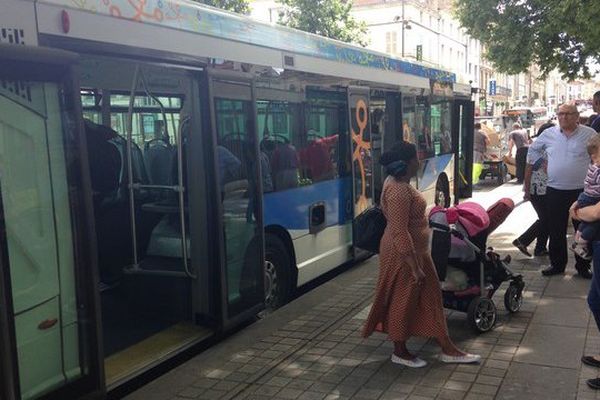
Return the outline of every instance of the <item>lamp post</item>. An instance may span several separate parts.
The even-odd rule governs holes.
[[[403,59],[405,55],[405,0],[402,0],[402,25],[401,38],[402,42],[401,47],[401,55]]]

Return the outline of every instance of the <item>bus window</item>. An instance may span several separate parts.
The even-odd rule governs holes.
[[[260,282],[264,279],[260,256],[261,243],[258,229],[261,223],[258,198],[255,151],[254,108],[251,100],[239,100],[220,98],[214,98],[217,139],[217,164],[223,211],[222,216],[226,257],[227,309],[228,316],[232,317],[242,312],[252,305],[257,304],[264,299],[264,291]],[[240,84],[236,90],[242,92],[248,88]]]
[[[409,95],[402,95],[402,124],[403,140],[416,145],[416,97]]]
[[[410,95],[402,95],[402,123],[403,139],[417,146],[418,155],[421,160],[433,156],[433,141],[431,136],[429,114],[429,102],[427,97]]]
[[[433,144],[435,155],[450,153],[452,150],[451,125],[451,116],[450,101],[442,101],[440,102],[434,102],[431,106],[431,110],[430,114],[431,118],[431,128]]]
[[[299,158],[297,149],[301,144],[301,136],[299,130],[300,105],[283,101],[269,100],[258,100],[257,105],[257,121],[260,144],[261,170],[263,181],[263,192],[280,191],[298,186],[298,178]]]
[[[345,159],[342,147],[344,142],[340,137],[346,135],[348,123],[347,118],[347,98],[345,92],[325,91],[313,89],[306,94],[309,100],[305,107],[305,116],[302,145],[299,151],[301,169],[300,173],[302,185],[309,185],[321,181],[333,179],[345,174],[351,168],[338,161]]]
[[[143,148],[150,142],[157,139],[163,140],[172,145],[174,144],[173,139],[179,123],[179,111],[182,105],[182,98],[173,96],[151,97],[147,95],[140,94],[135,96],[132,118],[132,137],[134,142],[138,147]],[[118,132],[126,132],[129,103],[130,98],[129,94],[112,94],[110,97],[111,115],[111,127]]]
[[[101,97],[96,90],[89,90],[81,89],[81,99],[83,111],[83,117],[88,120],[92,121],[97,124],[101,123],[101,112],[100,105]]]

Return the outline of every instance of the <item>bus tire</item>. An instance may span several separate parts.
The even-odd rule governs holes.
[[[268,311],[273,311],[287,303],[290,299],[292,291],[291,284],[291,269],[292,267],[291,258],[283,241],[277,236],[273,234],[265,234],[265,306]]]
[[[449,186],[448,180],[444,175],[440,175],[437,181],[435,191],[435,197],[434,202],[436,206],[441,206],[445,208],[449,207],[451,202]]]

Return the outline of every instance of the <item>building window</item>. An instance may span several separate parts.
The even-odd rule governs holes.
[[[472,72],[472,65],[470,62],[468,65],[468,73],[471,74]]]
[[[386,32],[386,52],[389,54],[394,54],[396,53],[397,45],[397,32],[393,31],[391,32]]]

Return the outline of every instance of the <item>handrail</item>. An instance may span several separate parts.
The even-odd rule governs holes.
[[[167,142],[169,142],[169,137],[168,126],[165,109],[161,101],[155,96],[150,92],[147,86],[145,77],[143,73],[143,71],[141,71],[141,80],[145,93],[155,101],[158,103],[161,113],[161,114],[163,118],[164,134],[167,139]]]
[[[137,233],[135,210],[133,174],[132,155],[133,141],[132,137],[133,123],[133,108],[135,100],[135,95],[138,82],[138,75],[140,71],[140,65],[136,63],[130,95],[129,107],[127,117],[127,160],[128,178],[129,200],[130,211],[133,252],[133,269],[138,270],[139,268],[136,231]]]
[[[188,263],[188,258],[187,237],[185,231],[185,217],[184,196],[183,173],[183,145],[182,134],[184,125],[190,121],[189,117],[183,118],[180,122],[178,129],[176,141],[177,152],[178,181],[176,186],[158,185],[145,185],[133,182],[133,165],[132,161],[133,145],[132,130],[133,132],[133,111],[138,80],[141,79],[146,94],[156,100],[156,99],[148,90],[141,69],[137,63],[134,73],[133,81],[130,94],[130,98],[127,118],[127,158],[129,201],[131,220],[131,226],[133,249],[133,265],[129,272],[141,272],[142,270],[139,265],[136,234],[137,230],[135,213],[134,190],[142,188],[158,188],[169,189],[177,192],[179,200],[179,209],[181,229],[181,240],[183,264],[185,275],[193,279],[197,279],[197,276],[191,272]],[[165,124],[165,129],[168,130],[164,113],[164,109],[159,101],[157,101],[161,107]]]
[[[184,197],[183,174],[183,154],[182,148],[183,144],[183,140],[182,136],[183,132],[183,128],[185,124],[189,123],[190,117],[182,118],[178,128],[177,137],[177,154],[178,176],[178,184],[179,188],[178,192],[179,202],[180,220],[182,240],[182,253],[184,269],[187,276],[193,279],[197,279],[197,276],[191,272],[188,265],[187,248],[187,239],[185,231],[185,220]]]

